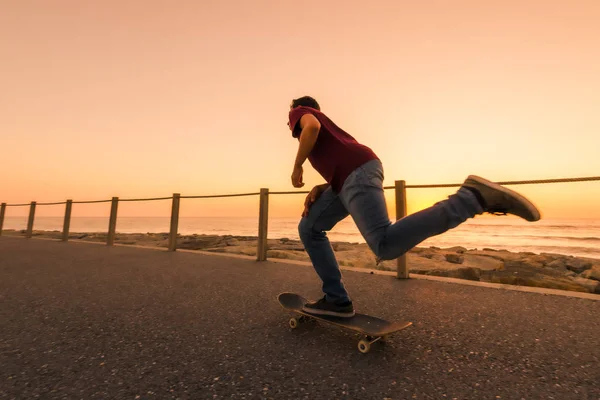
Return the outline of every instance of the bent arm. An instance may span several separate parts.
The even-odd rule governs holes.
[[[307,159],[317,140],[321,125],[315,116],[311,114],[304,114],[300,120],[300,125],[302,129],[300,135],[299,146],[294,165],[296,167],[301,167]]]

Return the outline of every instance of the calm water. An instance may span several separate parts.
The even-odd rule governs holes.
[[[511,216],[507,217],[478,217],[463,224],[457,228],[423,242],[419,246],[431,246],[446,247],[458,245],[470,248],[482,248],[486,247],[513,251],[550,252],[578,256],[600,258],[600,219],[545,219],[532,224]],[[258,218],[196,217],[181,217],[178,230],[182,234],[207,234],[257,236]],[[119,217],[117,224],[117,231],[123,233],[169,232],[169,217]],[[298,239],[297,228],[298,218],[270,218],[269,223],[269,238],[283,238]],[[72,217],[71,232],[106,232],[108,227],[108,217]],[[336,226],[329,234],[330,239],[336,241],[365,242],[350,217]],[[62,217],[36,217],[34,230],[62,230]],[[4,229],[26,230],[27,217],[5,217]]]

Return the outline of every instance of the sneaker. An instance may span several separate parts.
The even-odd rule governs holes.
[[[315,302],[309,302],[303,306],[302,310],[308,313],[319,315],[323,315],[339,317],[353,317],[355,314],[352,302],[351,301],[341,304],[337,304],[325,301],[325,296],[319,300]]]
[[[462,185],[474,192],[483,207],[485,212],[492,214],[500,215],[513,214],[531,222],[540,220],[540,212],[529,200],[514,191],[475,175],[469,175]]]

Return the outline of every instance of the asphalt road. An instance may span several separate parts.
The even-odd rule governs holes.
[[[401,281],[391,277],[344,271],[344,277],[358,311],[390,319],[413,321],[413,326],[393,335],[385,345],[375,345],[368,355],[357,351],[358,335],[333,326],[308,323],[293,331],[288,326],[289,314],[279,306],[275,296],[282,291],[295,291],[312,298],[320,295],[319,281],[310,267],[183,253],[98,245],[0,237],[0,398],[14,399],[214,399],[387,399],[600,399],[600,301],[485,288],[420,280]]]

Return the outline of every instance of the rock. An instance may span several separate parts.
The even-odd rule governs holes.
[[[589,269],[585,271],[581,274],[581,277],[598,281],[600,281],[600,265],[595,265]]]
[[[588,279],[580,277],[575,277],[574,279],[573,277],[573,282],[585,288],[591,293],[593,293],[600,294],[600,282],[592,279]]]
[[[458,254],[454,254],[450,253],[451,254],[446,254],[445,257],[447,262],[455,264],[462,264],[464,261],[464,257]]]
[[[519,276],[519,274],[505,275],[500,275],[494,274],[489,280],[490,282],[495,283],[509,284],[523,286],[546,288],[582,292],[589,292],[586,288],[572,281],[572,279],[540,275],[526,276]]]
[[[469,280],[478,281],[480,280],[480,269],[476,268],[466,267],[468,268],[448,269],[427,269],[423,270],[415,269],[411,269],[411,272],[418,274],[446,277]]]
[[[447,251],[453,252],[461,254],[466,252],[468,250],[464,247],[460,246],[455,246],[450,248],[444,249]]]
[[[537,253],[529,252],[521,252],[517,254],[519,254],[525,256],[535,256],[536,254]]]
[[[542,268],[543,264],[540,263],[533,260],[529,260],[526,258],[524,259],[510,260],[506,260],[504,261],[504,265],[505,269],[528,268],[526,267]]]
[[[221,247],[217,247],[215,248],[207,248],[203,250],[216,253],[226,253],[228,252],[226,248]]]
[[[481,270],[478,268],[466,267],[468,268],[460,268],[456,270],[452,271],[452,272],[451,276],[457,278],[469,280],[478,281],[480,280]]]
[[[279,250],[267,250],[267,257],[270,258],[286,259],[302,261],[309,261],[309,257],[305,254],[291,251]],[[250,253],[250,249],[248,249],[248,253]],[[250,255],[256,254],[255,253]]]
[[[453,278],[463,279],[467,280],[478,281],[480,280],[481,270],[477,268],[467,267],[465,268],[459,268],[454,270],[450,270],[446,271],[446,276]]]
[[[551,262],[552,259],[542,255],[532,255],[534,256],[529,256],[524,259],[524,261],[526,261],[530,265],[538,267],[542,267],[546,265],[547,263]]]
[[[306,249],[302,246],[290,246],[285,249],[292,251],[304,252],[305,250]]]
[[[235,254],[239,254],[251,256],[256,256],[256,249],[253,245],[252,247],[248,246],[229,246],[225,247],[217,247],[207,248],[201,249],[209,252],[222,253]]]
[[[555,253],[549,253],[543,252],[539,254],[541,255],[553,258],[553,259],[564,258],[565,256],[566,255]]]
[[[285,243],[289,241],[291,239],[287,238],[281,238],[280,241],[280,243],[284,244]]]
[[[554,259],[556,260],[552,261],[546,265],[548,267],[561,270],[565,270],[566,268],[566,262],[565,264],[564,260],[558,259]]]
[[[425,270],[423,271],[446,269],[455,269],[456,265],[445,262],[440,262],[417,255],[408,253],[407,256],[407,263],[410,267],[410,270]]]
[[[479,255],[473,255],[465,252],[464,256],[464,262],[462,263],[464,267],[473,267],[478,268],[482,270],[499,270],[504,268],[504,264],[502,260],[491,257]]]
[[[186,249],[197,250],[201,250],[209,248],[220,247],[225,243],[221,237],[214,235],[203,235],[195,237],[191,236],[185,236],[181,237],[181,241],[179,247]]]
[[[592,263],[588,261],[579,259],[577,258],[570,258],[565,261],[566,268],[579,274],[592,267]]]
[[[225,246],[237,246],[241,243],[238,242],[240,241],[236,239],[228,239],[230,240],[226,240],[225,244],[227,245]]]
[[[490,279],[494,277],[501,279],[506,279],[510,281],[515,280],[511,277],[515,276],[522,278],[540,279],[553,278],[564,280],[566,279],[565,274],[568,270],[558,270],[550,268],[543,268],[541,263],[531,262],[526,259],[519,259],[517,260],[505,260],[501,269],[497,269],[493,274],[489,275]],[[518,285],[522,283],[514,283]],[[508,276],[511,278],[506,278]]]
[[[500,251],[492,251],[486,250],[488,251],[480,250],[482,251],[476,250],[473,251],[469,250],[468,254],[483,256],[495,259],[501,261],[507,260],[507,259],[511,260],[520,258],[517,254],[513,253],[503,253]]]
[[[424,252],[418,253],[420,257],[422,257],[436,261],[446,261],[446,258],[441,254],[437,252],[430,249],[428,249],[428,250]]]
[[[434,253],[436,254],[432,254],[428,257],[425,257],[434,261],[445,262],[446,260],[446,259],[442,254]]]

